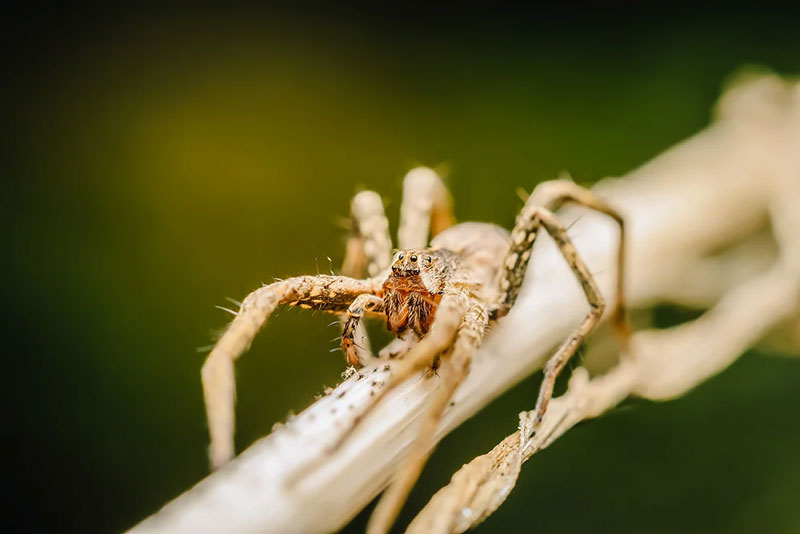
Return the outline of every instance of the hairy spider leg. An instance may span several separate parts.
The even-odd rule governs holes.
[[[358,414],[326,453],[297,470],[290,478],[288,482],[290,486],[307,475],[327,460],[328,456],[337,452],[349,439],[360,424],[379,404],[387,395],[415,373],[432,365],[436,358],[452,346],[469,304],[469,298],[466,291],[452,286],[446,289],[437,309],[436,317],[429,332],[400,360],[396,360],[392,366],[392,374],[384,386],[362,413]]]
[[[468,310],[461,322],[451,354],[443,363],[439,370],[441,380],[428,411],[424,416],[420,430],[401,469],[383,494],[370,518],[367,529],[368,534],[378,534],[387,532],[395,520],[431,454],[435,445],[436,432],[445,411],[456,389],[468,374],[473,355],[483,340],[488,322],[486,306],[472,298]]]
[[[552,212],[557,211],[564,203],[572,203],[592,209],[610,217],[619,226],[619,238],[617,250],[616,267],[615,292],[610,319],[614,333],[621,348],[623,356],[628,355],[630,345],[631,331],[630,325],[627,319],[625,292],[625,265],[627,233],[623,217],[618,212],[589,190],[577,184],[571,180],[562,179],[544,182],[537,186],[532,195],[532,201],[536,204],[544,207]]]
[[[631,331],[627,318],[624,286],[626,246],[626,230],[622,216],[590,191],[570,180],[560,180],[545,181],[538,185],[528,199],[525,206],[518,216],[516,225],[512,233],[512,244],[500,275],[499,286],[501,291],[498,302],[501,317],[515,304],[524,279],[534,242],[539,228],[538,224],[531,227],[532,209],[538,206],[551,212],[558,210],[564,203],[572,203],[584,206],[609,216],[617,223],[620,229],[616,263],[615,297],[610,318],[614,333],[625,355],[629,350]]]
[[[403,188],[403,196],[398,233],[398,247],[403,250],[424,248],[428,242],[429,233],[434,236],[454,224],[451,196],[438,174],[430,168],[418,167],[408,172],[404,179]]]
[[[357,297],[349,307],[343,322],[344,323],[341,343],[349,364],[355,366],[360,366],[364,364],[360,357],[359,346],[366,348],[364,343],[368,343],[367,337],[363,330],[363,326],[361,320],[366,313],[382,314],[384,307],[384,302],[382,298],[372,294],[362,294]],[[360,343],[356,342],[357,339]]]
[[[358,278],[366,276],[373,277],[379,276],[387,270],[391,262],[392,244],[388,222],[380,196],[372,191],[362,191],[355,195],[351,202],[351,231],[347,241],[345,257],[341,270],[343,275]]]
[[[404,357],[393,365],[391,377],[375,398],[363,412],[354,418],[352,423],[332,448],[330,452],[334,452],[340,448],[352,434],[354,429],[367,417],[387,394],[393,390],[416,372],[432,365],[437,356],[448,349],[457,333],[463,317],[467,310],[469,298],[463,290],[453,288],[449,288],[443,296],[436,313],[436,317],[430,330]]]
[[[372,278],[379,277],[388,270],[391,261],[392,243],[388,222],[380,196],[372,191],[362,191],[355,195],[351,202],[351,230],[347,240],[345,255],[341,270],[343,275],[355,278],[362,278],[366,275]],[[350,340],[357,339],[360,343],[352,343],[348,349],[345,334],[347,318],[343,316],[340,321],[343,334],[343,347],[348,361],[351,365],[360,366],[365,364],[372,355],[370,341],[363,324],[356,321],[354,330],[348,334]]]
[[[540,206],[539,201],[555,208],[567,201],[575,202],[608,214],[620,225],[620,242],[618,256],[617,296],[612,320],[616,323],[615,332],[624,351],[628,350],[630,331],[626,319],[622,289],[623,279],[624,239],[622,219],[616,212],[597,199],[588,191],[567,180],[543,183],[529,198],[519,216],[511,236],[512,242],[500,278],[500,309],[509,309],[515,302],[524,279],[530,257],[539,229],[543,227],[553,239],[581,285],[591,308],[579,326],[565,341],[548,361],[544,369],[544,378],[537,398],[533,431],[537,430],[551,398],[556,378],[588,334],[593,330],[602,316],[605,306],[604,300],[591,274],[569,238],[566,229],[548,208]]]
[[[341,276],[320,275],[297,277],[274,283],[250,293],[244,300],[237,315],[209,354],[201,370],[201,375],[211,442],[209,452],[212,470],[218,468],[234,456],[234,438],[235,416],[234,412],[235,392],[234,361],[248,349],[255,336],[278,304],[285,304],[337,313],[345,312],[353,301],[361,294],[379,294],[382,290],[380,284],[372,280],[360,280]]]

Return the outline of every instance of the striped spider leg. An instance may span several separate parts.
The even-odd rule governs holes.
[[[296,277],[270,284],[251,293],[244,299],[237,315],[209,354],[201,370],[201,375],[211,442],[208,450],[212,469],[219,468],[234,456],[234,442],[235,416],[234,412],[235,392],[234,362],[248,349],[258,331],[278,305],[285,304],[343,314],[358,296],[365,294],[380,294],[381,288],[380,283],[370,279],[360,280],[342,276],[318,275]]]
[[[201,372],[210,438],[209,456],[212,469],[218,469],[235,455],[234,439],[235,427],[235,388],[234,363],[249,347],[258,331],[278,305],[283,304],[321,310],[339,314],[345,313],[353,302],[363,295],[374,296],[380,294],[381,289],[379,276],[391,260],[391,241],[381,199],[375,192],[365,191],[356,195],[351,204],[353,230],[348,238],[343,269],[345,276],[303,276],[277,282],[256,290],[245,298],[237,315],[206,359]],[[371,278],[362,280],[365,269]]]
[[[581,258],[567,233],[566,229],[553,212],[566,202],[582,205],[609,216],[617,223],[620,229],[616,263],[616,294],[611,316],[612,326],[623,353],[628,353],[631,332],[626,317],[624,298],[625,229],[623,219],[618,213],[588,190],[569,180],[555,180],[541,183],[531,195],[519,215],[511,237],[511,246],[499,278],[500,296],[497,302],[498,315],[502,315],[513,307],[525,277],[538,232],[542,228],[552,237],[559,250],[581,285],[590,307],[581,324],[562,344],[544,366],[544,377],[536,402],[533,433],[538,429],[553,393],[556,378],[583,341],[599,322],[605,309],[604,299],[586,265]]]

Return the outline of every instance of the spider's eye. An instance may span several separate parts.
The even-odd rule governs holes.
[[[404,254],[402,253],[400,253],[397,258],[398,261],[402,261],[404,257]]]
[[[431,263],[432,262],[432,258],[433,257],[429,256],[428,255],[426,259],[428,263]]]
[[[412,262],[416,262],[417,261],[417,257],[416,255],[412,255],[410,258],[411,263]]]

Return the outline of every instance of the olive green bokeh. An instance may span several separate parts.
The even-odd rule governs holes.
[[[336,222],[347,215],[349,198],[360,188],[373,188],[384,197],[394,226],[403,173],[418,163],[446,168],[458,218],[510,225],[521,202],[514,192],[567,170],[581,183],[624,173],[705,126],[724,79],[743,63],[762,63],[782,73],[800,73],[800,41],[789,13],[646,10],[553,11],[503,16],[472,11],[462,18],[445,10],[372,13],[354,9],[326,13],[223,11],[109,13],[88,22],[71,12],[38,28],[36,15],[25,14],[31,33],[23,60],[9,62],[10,140],[2,207],[7,272],[3,289],[11,420],[3,435],[15,450],[6,495],[15,512],[5,519],[21,530],[122,531],[206,474],[206,432],[199,378],[203,347],[229,318],[215,307],[279,276],[330,271],[341,263],[345,233]],[[753,354],[680,400],[664,404],[630,403],[597,421],[580,426],[524,468],[518,488],[479,532],[664,531],[786,532],[800,530],[800,360]],[[245,448],[293,410],[305,408],[324,384],[334,384],[344,366],[328,316],[289,309],[278,313],[238,365],[237,447]],[[448,437],[439,447],[402,516],[406,522],[461,464],[488,450],[516,427],[518,412],[532,407],[536,391],[535,377],[518,386]],[[346,531],[363,531],[364,512]]]

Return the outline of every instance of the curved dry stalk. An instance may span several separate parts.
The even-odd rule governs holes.
[[[521,413],[519,430],[505,439],[492,450],[462,467],[452,478],[449,484],[437,493],[409,526],[407,533],[435,534],[466,531],[483,521],[503,503],[515,484],[522,464],[538,451],[544,449],[580,421],[596,417],[612,408],[631,394],[652,400],[664,400],[678,397],[727,367],[745,351],[786,320],[800,321],[800,212],[796,208],[800,195],[800,167],[784,160],[788,165],[772,177],[768,202],[771,224],[781,252],[770,268],[729,290],[712,309],[696,320],[667,330],[640,332],[632,341],[634,359],[622,358],[617,366],[605,374],[590,380],[587,370],[580,367],[572,375],[567,393],[553,401],[539,432],[529,439],[535,418],[535,411]],[[785,146],[791,151],[800,147],[800,86],[795,86],[795,113],[785,125]]]
[[[674,298],[688,298],[683,284],[712,252],[743,242],[765,226],[773,177],[786,175],[795,156],[785,131],[788,116],[799,109],[797,89],[774,77],[764,77],[731,90],[722,100],[720,118],[705,130],[622,179],[600,183],[595,191],[623,214],[630,230],[628,269],[629,301],[635,308]],[[391,371],[382,365],[362,369],[285,425],[135,527],[133,532],[301,531],[326,533],[342,527],[387,484],[417,433],[419,419],[436,391],[437,382],[419,375],[393,391],[363,423],[344,448],[293,488],[285,483],[292,474],[324,452],[368,405]],[[497,324],[476,356],[469,375],[459,389],[439,428],[437,440],[538,367],[584,315],[586,307],[578,285],[553,245],[544,239],[531,260],[534,267],[515,309]],[[606,300],[613,298],[616,227],[604,217],[576,208],[562,211],[567,222],[570,214],[582,214],[570,233],[579,252],[590,267]],[[742,261],[741,266],[714,290],[720,294],[729,292],[761,268],[758,261]],[[554,421],[565,402],[553,401],[545,421]],[[719,262],[740,262],[742,254],[733,254]],[[474,485],[475,493],[487,492],[488,485],[482,483]],[[521,464],[523,447],[518,446],[518,457],[505,459]]]

